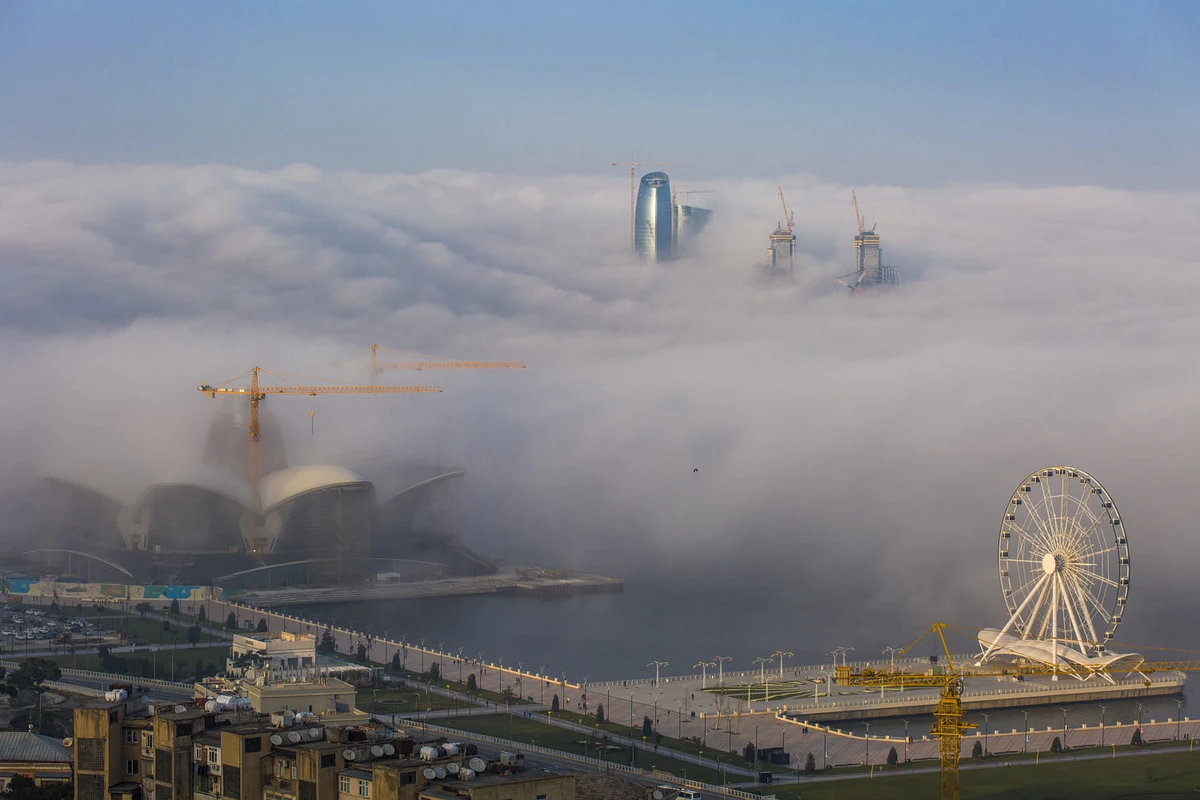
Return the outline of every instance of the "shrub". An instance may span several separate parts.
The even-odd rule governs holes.
[[[887,757],[886,763],[891,766],[896,766],[898,763],[898,754],[894,746],[890,750]]]
[[[815,774],[816,768],[816,763],[814,754],[810,751],[806,757],[804,769],[806,773],[810,775]]]
[[[1060,737],[1056,736],[1053,741],[1050,748],[1050,752],[1057,754],[1062,752],[1063,749]]]

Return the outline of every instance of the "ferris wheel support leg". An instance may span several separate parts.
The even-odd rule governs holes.
[[[1040,588],[1051,575],[1046,574],[1039,580],[1029,592],[1025,599],[1009,619],[1001,630],[1001,635],[1007,634],[1026,607],[1037,594]],[[985,661],[998,647],[997,643],[1000,637],[997,637],[997,641],[988,646],[980,658],[980,662]]]

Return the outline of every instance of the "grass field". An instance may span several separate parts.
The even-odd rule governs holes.
[[[1045,759],[1039,764],[960,771],[960,797],[965,800],[986,799],[1006,800],[1068,798],[1095,800],[1124,800],[1128,798],[1193,798],[1200,795],[1200,756],[1200,752],[1153,755],[1083,761]],[[937,798],[940,791],[940,778],[937,772],[923,775],[867,778],[843,781],[770,787],[778,798],[803,798],[810,800],[907,800],[911,798]]]
[[[381,715],[395,714],[410,714],[417,711],[455,709],[455,700],[436,693],[432,694],[413,688],[411,689],[361,690],[356,693],[356,705],[360,710]],[[468,710],[466,704],[460,702],[459,706],[464,716]]]
[[[195,679],[197,659],[203,663],[205,675],[224,670],[226,658],[230,651],[227,647],[199,647],[194,649],[160,650],[156,654],[149,652],[121,653],[110,656],[110,669],[106,669],[99,655],[67,654],[41,657],[53,661],[61,668],[70,668],[121,673],[134,678],[156,678],[162,680],[172,680],[172,652],[174,652],[174,681],[187,682]],[[16,657],[15,661],[22,661],[22,657]]]
[[[623,745],[613,745],[598,753],[595,738],[546,724],[544,713],[531,720],[519,715],[493,714],[476,716],[433,720],[440,725],[515,740],[591,757],[603,757],[616,763],[629,764],[629,748]],[[644,768],[652,767],[684,777],[714,783],[719,780],[717,770],[643,751],[635,753],[635,765]],[[742,780],[745,776],[734,776],[734,780]]]

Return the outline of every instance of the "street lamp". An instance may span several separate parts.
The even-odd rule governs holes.
[[[1024,718],[1024,746],[1023,751],[1026,755],[1028,751],[1029,736],[1028,733],[1028,716],[1029,712],[1026,710],[1021,711]]]
[[[1100,723],[1101,737],[1101,741],[1100,745],[1103,749],[1105,742],[1105,733],[1104,731],[1106,706],[1099,703],[1097,707],[1101,710],[1101,719]]]
[[[886,655],[890,654],[891,661],[890,672],[894,673],[895,669],[895,657],[897,653],[903,653],[903,648],[885,647],[881,652],[882,655]]]
[[[664,666],[669,666],[669,662],[656,660],[651,662],[646,665],[647,667],[654,666],[656,674],[654,686],[658,686],[660,677],[660,668]]]
[[[702,669],[702,690],[706,688],[706,669],[709,667],[716,667],[716,662],[706,662],[702,660],[693,666],[693,670],[698,667]]]
[[[866,747],[865,764],[869,770],[870,765],[869,758],[869,730],[872,724],[868,723],[863,723],[866,732],[864,736]]]
[[[790,657],[794,656],[794,652],[778,650],[772,654],[772,658],[779,657],[779,675],[781,679],[783,677],[784,661],[785,657]]]
[[[753,663],[760,665],[760,683],[765,683],[765,663],[773,662],[773,658],[765,657],[761,657],[754,659]]]
[[[1177,706],[1177,715],[1176,719],[1177,725],[1177,731],[1176,740],[1178,741],[1180,738],[1180,728],[1181,712],[1183,701],[1177,698],[1175,701]]]
[[[904,739],[904,763],[908,763],[907,753],[909,740],[909,736],[908,731],[909,721],[906,719],[903,720],[905,732]]]
[[[980,713],[984,720],[984,749],[983,753],[985,758],[989,755],[988,740],[988,731],[989,733],[988,723],[991,715],[986,713]]]
[[[1063,720],[1063,735],[1062,746],[1063,750],[1069,749],[1067,743],[1067,723],[1068,709],[1061,707],[1058,709],[1062,712]]]
[[[729,656],[715,656],[712,661],[717,662],[719,673],[719,684],[723,686],[724,685],[723,672],[723,666],[724,662],[733,660],[733,657]]]

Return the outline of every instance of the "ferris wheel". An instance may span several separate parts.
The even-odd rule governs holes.
[[[998,563],[1000,585],[1010,618],[1003,631],[1028,639],[1049,640],[1089,657],[1101,654],[1123,618],[1129,590],[1130,560],[1125,528],[1110,495],[1095,478],[1074,467],[1057,466],[1041,469],[1025,478],[1010,499],[999,534]]]

